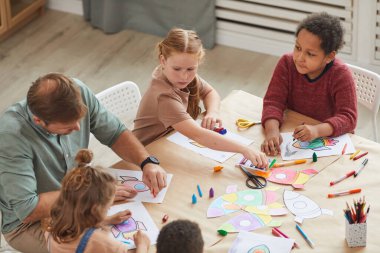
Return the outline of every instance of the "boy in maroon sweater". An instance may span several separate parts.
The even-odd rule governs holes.
[[[282,141],[279,129],[283,121],[283,116],[285,109],[289,109],[321,121],[318,125],[305,125],[301,123],[295,128],[293,137],[301,141],[310,141],[316,138],[326,136],[338,136],[348,132],[353,132],[357,122],[357,101],[354,80],[348,67],[341,60],[334,58],[343,44],[343,29],[338,18],[332,16],[326,13],[317,13],[309,16],[300,23],[296,32],[296,39],[293,53],[286,54],[279,60],[264,98],[262,117],[262,123],[265,130],[265,139],[261,146],[262,151],[269,155],[277,155],[280,151],[280,145]]]

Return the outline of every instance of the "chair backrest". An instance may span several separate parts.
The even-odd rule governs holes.
[[[373,72],[353,65],[347,64],[352,71],[356,86],[357,98],[359,103],[360,103],[366,107],[374,113],[378,112],[380,104],[380,76]]]
[[[111,87],[95,95],[102,105],[108,110],[116,116],[123,122],[128,126],[132,123],[135,118],[141,98],[141,95],[138,87],[135,83],[130,81],[126,81]]]

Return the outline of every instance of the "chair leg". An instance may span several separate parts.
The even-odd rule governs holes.
[[[374,139],[376,142],[379,142],[378,135],[377,120],[376,115],[374,115],[372,121],[373,125]]]

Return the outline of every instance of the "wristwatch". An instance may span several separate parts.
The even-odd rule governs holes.
[[[148,156],[144,161],[143,160],[140,166],[142,171],[144,167],[144,166],[149,163],[157,164],[158,166],[159,162],[159,161],[156,157],[152,156]]]

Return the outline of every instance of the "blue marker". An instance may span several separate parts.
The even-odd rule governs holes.
[[[203,195],[201,189],[198,183],[197,187],[199,195],[201,198]]]
[[[314,248],[314,244],[311,240],[307,235],[298,224],[296,224],[296,228],[301,234],[304,238],[311,248]]]
[[[192,204],[196,204],[197,203],[197,199],[195,194],[193,194],[192,197]]]

